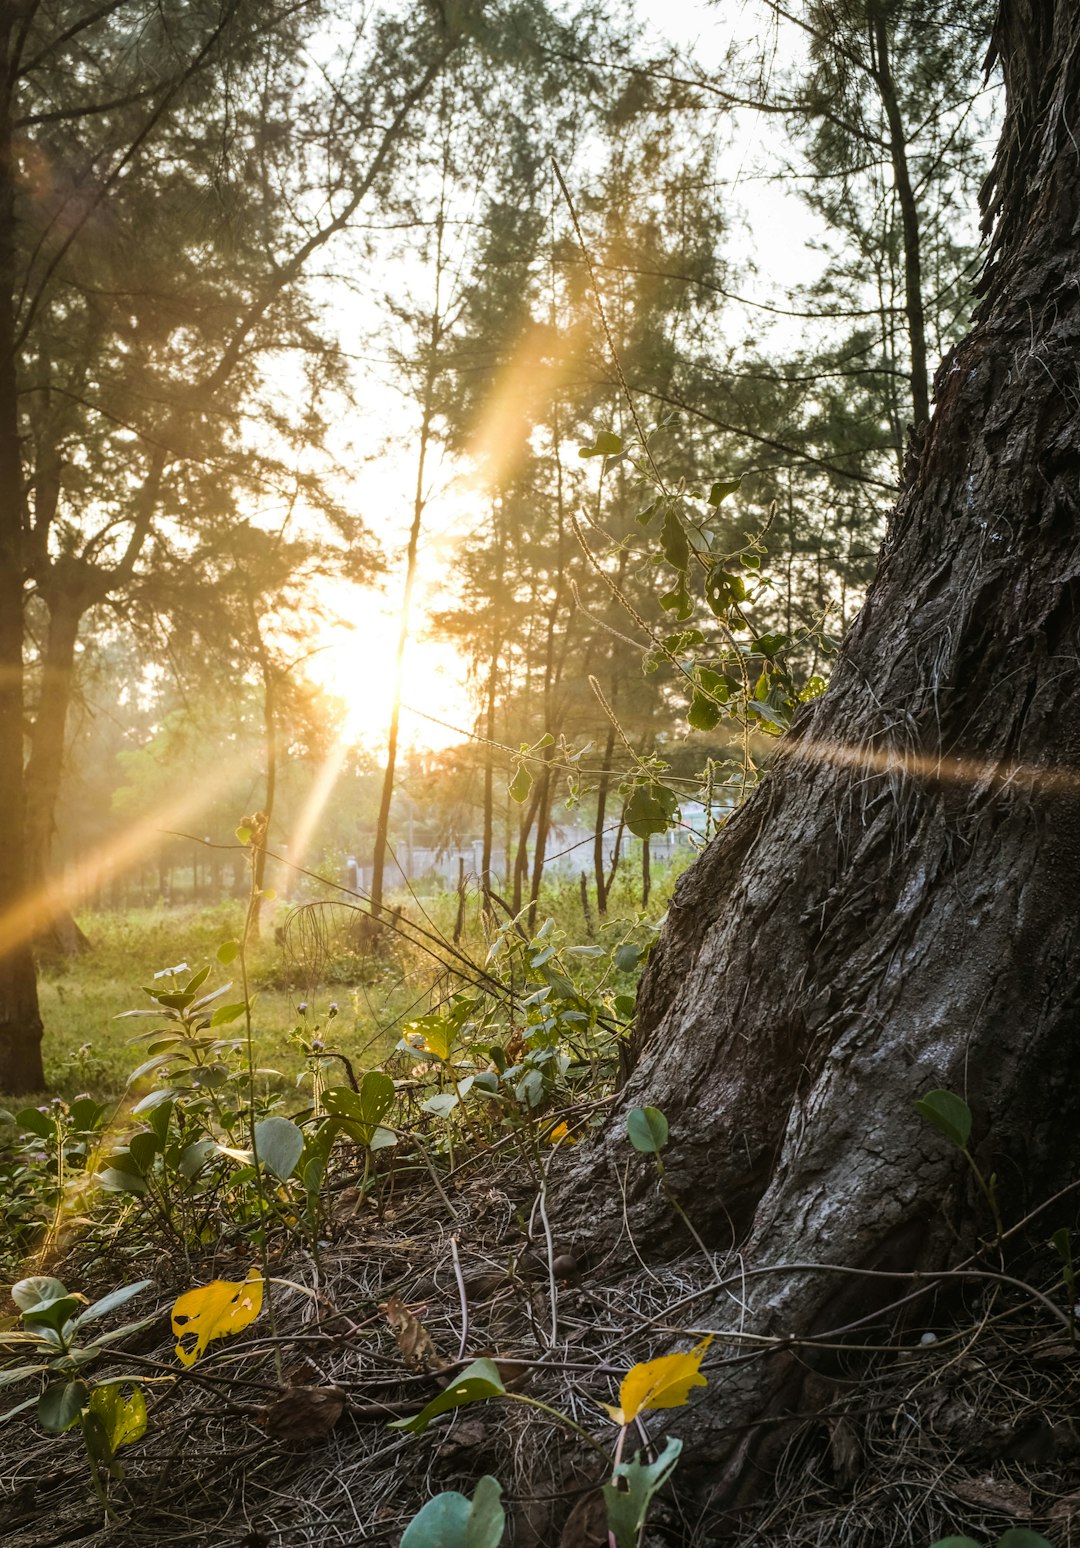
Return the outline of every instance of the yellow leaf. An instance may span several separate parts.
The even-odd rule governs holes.
[[[620,1384],[620,1408],[603,1405],[617,1425],[629,1425],[641,1412],[682,1406],[687,1402],[691,1387],[706,1386],[706,1378],[700,1374],[701,1361],[712,1340],[712,1335],[708,1335],[691,1351],[666,1356],[633,1366]]]
[[[563,1144],[576,1144],[576,1139],[570,1132],[566,1122],[561,1122],[551,1132],[548,1136],[548,1142],[553,1145]]]
[[[189,1290],[175,1301],[172,1312],[172,1331],[177,1338],[176,1353],[182,1364],[189,1367],[203,1354],[210,1341],[240,1332],[255,1320],[261,1310],[263,1294],[263,1279],[258,1270],[252,1268],[244,1282],[216,1280],[205,1286]]]

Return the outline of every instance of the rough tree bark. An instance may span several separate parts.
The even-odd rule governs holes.
[[[31,945],[33,921],[27,907],[23,823],[24,796],[22,730],[24,717],[22,520],[24,495],[20,452],[15,343],[15,156],[12,131],[11,61],[23,16],[19,7],[0,6],[0,221],[0,728],[0,951],[0,1091],[42,1089],[41,1026]]]
[[[984,202],[995,229],[975,325],[937,372],[935,412],[891,520],[877,575],[824,698],[804,711],[759,790],[682,879],[642,986],[632,1072],[598,1148],[568,1159],[560,1209],[587,1257],[605,1213],[616,1231],[623,1214],[615,1179],[626,1167],[625,1112],[646,1102],[664,1110],[671,1124],[666,1181],[710,1247],[739,1247],[738,1302],[723,1294],[694,1303],[691,1326],[806,1338],[876,1311],[872,1280],[780,1269],[805,1262],[912,1272],[941,1267],[989,1226],[960,1155],[915,1115],[913,1100],[937,1086],[963,1093],[975,1113],[974,1145],[993,1160],[1012,1219],[1079,1174],[1080,1133],[1075,1041],[1080,1012],[1080,721],[1080,492],[1080,241],[1080,11],[1073,0],[1002,0],[993,44],[1008,88],[1006,126]],[[719,1512],[745,1501],[767,1474],[770,1421],[799,1409],[809,1350],[718,1374],[689,1428],[703,1509]],[[657,1189],[652,1167],[631,1165],[627,1223],[655,1257],[692,1251],[693,1244]],[[1067,1216],[1039,1221],[1043,1238]]]

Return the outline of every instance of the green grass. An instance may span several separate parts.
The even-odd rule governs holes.
[[[67,1096],[86,1089],[100,1096],[116,1094],[144,1055],[130,1040],[149,1026],[145,1021],[114,1019],[124,1011],[151,1006],[143,987],[154,985],[154,973],[186,961],[191,971],[212,963],[207,990],[231,982],[235,991],[229,998],[240,999],[239,963],[223,968],[216,961],[217,946],[241,933],[244,910],[237,902],[208,907],[156,908],[82,915],[79,921],[93,949],[67,961],[43,966],[38,993],[45,1030],[44,1051],[46,1074],[51,1090]],[[257,1063],[279,1070],[284,1083],[293,1084],[304,1063],[293,1038],[296,1026],[305,1020],[309,1030],[324,1017],[331,999],[341,1003],[335,1038],[350,1055],[362,1047],[365,1016],[361,995],[354,987],[311,994],[287,971],[270,920],[262,940],[250,949],[249,979],[255,995],[254,1023]],[[309,1003],[307,1018],[300,1016],[297,1006]]]
[[[42,967],[38,992],[45,1029],[44,1056],[49,1091],[69,1097],[86,1090],[99,1097],[116,1096],[144,1054],[129,1039],[149,1027],[146,1021],[114,1019],[124,1011],[150,1006],[142,987],[154,984],[154,973],[184,962],[193,971],[212,963],[207,990],[231,981],[239,1000],[239,963],[221,968],[216,959],[217,946],[241,933],[245,905],[229,900],[215,905],[164,906],[80,915],[79,922],[93,949],[77,957]],[[266,907],[262,939],[249,949],[249,982],[255,995],[254,1022],[256,1063],[280,1072],[275,1084],[292,1087],[304,1066],[294,1030],[303,1023],[309,1036],[325,1020],[332,1001],[340,1008],[326,1043],[346,1053],[359,1071],[381,1061],[396,1044],[404,1021],[422,1014],[450,987],[445,973],[423,949],[397,944],[382,956],[362,958],[351,952],[333,952],[319,982],[314,982],[284,953],[274,934],[288,910],[276,903]],[[641,928],[639,879],[625,869],[618,879],[607,921],[594,921],[599,944],[614,945]],[[537,921],[552,915],[568,943],[586,941],[577,882],[565,881],[544,890]],[[457,904],[453,893],[401,899],[410,918],[437,933],[450,936]],[[481,964],[487,951],[476,898],[470,900],[462,948]],[[662,915],[677,872],[657,869],[648,914],[653,920]],[[297,1011],[302,1002],[309,1006],[305,1017]]]

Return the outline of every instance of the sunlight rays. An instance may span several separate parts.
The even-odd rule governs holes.
[[[824,740],[804,740],[782,745],[780,751],[785,761],[795,759],[847,768],[869,774],[898,774],[929,784],[940,783],[998,790],[1014,785],[1032,787],[1049,794],[1077,794],[1080,790],[1080,769],[1042,766],[1011,759],[978,758],[964,755],[931,755],[894,747],[882,748]]]
[[[119,834],[104,842],[21,899],[0,917],[0,956],[9,953],[45,931],[51,923],[89,896],[101,882],[118,874],[153,851],[163,834],[201,815],[236,779],[240,764],[249,760],[222,760],[215,773],[209,773],[200,783],[165,801],[147,816],[133,819]]]

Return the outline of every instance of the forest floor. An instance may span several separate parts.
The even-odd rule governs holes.
[[[828,1376],[808,1385],[807,1411],[784,1416],[780,1466],[747,1513],[732,1520],[710,1507],[707,1467],[692,1466],[696,1406],[747,1348],[720,1335],[700,1356],[700,1380],[670,1403],[646,1403],[624,1432],[604,1407],[627,1403],[627,1374],[701,1342],[720,1289],[739,1264],[687,1237],[685,1253],[664,1262],[646,1260],[624,1226],[599,1260],[562,1234],[556,1200],[562,1158],[604,1123],[619,1065],[601,1030],[532,1110],[496,1079],[495,1046],[484,1100],[461,1090],[481,1069],[452,1052],[455,1009],[411,950],[382,954],[359,974],[340,954],[317,986],[268,930],[245,964],[257,996],[258,1056],[282,1071],[264,1087],[261,1110],[297,1116],[297,1078],[328,1062],[311,1048],[333,1001],[359,1090],[323,1069],[315,1107],[351,1115],[313,1180],[305,1157],[280,1181],[245,1177],[244,1151],[225,1148],[218,1171],[183,1170],[165,1141],[200,1122],[199,1091],[130,1117],[130,1096],[98,1124],[110,1154],[148,1135],[147,1189],[92,1198],[81,1182],[94,1149],[71,1120],[79,1091],[115,1099],[138,1052],[126,1042],[134,1022],[113,1020],[164,967],[200,968],[239,927],[239,911],[223,909],[83,921],[96,950],[43,980],[63,1103],[42,1116],[61,1136],[6,1141],[3,1186],[10,1272],[46,1276],[89,1301],[147,1281],[126,1306],[61,1332],[69,1348],[47,1382],[76,1384],[81,1413],[62,1434],[43,1425],[31,1359],[49,1310],[0,1323],[0,1385],[14,1389],[0,1437],[0,1538],[8,1548],[324,1548],[407,1541],[407,1548],[488,1548],[498,1535],[425,1535],[409,1523],[431,1498],[452,1490],[472,1498],[482,1477],[498,1480],[511,1541],[521,1548],[610,1548],[603,1486],[635,1453],[655,1466],[669,1437],[685,1443],[684,1465],[653,1501],[645,1528],[619,1531],[615,1548],[782,1548],[925,1548],[950,1532],[971,1531],[984,1543],[1006,1529],[1039,1528],[1057,1548],[1080,1542],[1079,1365],[1071,1330],[1020,1283],[990,1282],[962,1301],[928,1297],[906,1321],[838,1354]],[[629,909],[584,945],[572,898],[556,896],[536,938],[506,936],[530,973],[548,975],[537,1004],[619,1005],[633,955],[653,927]],[[219,1281],[239,1306],[253,1274],[263,1293],[258,1316],[220,1325],[189,1364],[175,1322],[177,1298]],[[393,1076],[393,1144],[381,1145],[365,1078],[380,1064]],[[1060,1300],[1060,1274],[1037,1244],[1010,1271]],[[522,1059],[523,1025],[544,1026],[519,998],[498,1033],[508,1059]],[[428,1064],[398,1043],[407,1025],[424,1025]],[[573,991],[550,962],[577,963],[586,976]],[[424,971],[428,974],[427,1020],[410,1024]],[[627,1145],[627,1167],[652,1168],[652,1156]],[[446,1409],[426,1425],[422,1410],[434,1401]],[[446,1402],[464,1381],[472,1402]]]

